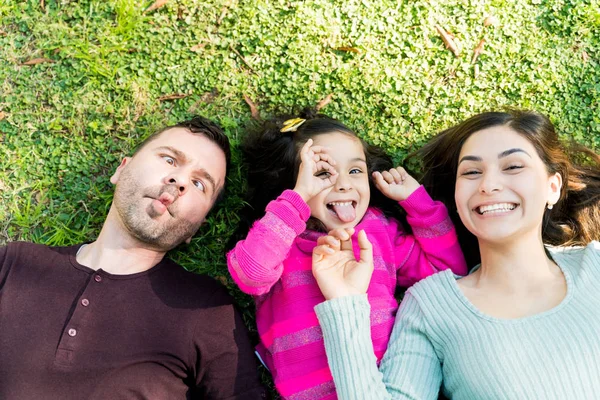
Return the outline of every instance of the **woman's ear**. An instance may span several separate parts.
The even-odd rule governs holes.
[[[560,173],[557,172],[549,176],[548,197],[547,202],[549,205],[553,205],[557,203],[560,197],[563,183],[562,177]]]

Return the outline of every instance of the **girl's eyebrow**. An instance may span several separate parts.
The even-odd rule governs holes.
[[[362,162],[366,164],[366,160],[362,158],[358,157],[351,159],[350,162]]]
[[[519,148],[513,148],[504,151],[498,154],[498,159],[500,159],[508,156],[515,153],[523,153],[530,157],[531,158],[530,154],[524,150]],[[458,164],[459,164],[464,161],[470,161],[481,162],[482,158],[478,156],[468,155],[467,156],[463,156],[460,160]]]

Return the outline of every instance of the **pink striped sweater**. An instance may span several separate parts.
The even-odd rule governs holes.
[[[257,308],[256,317],[261,343],[258,347],[259,353],[272,372],[277,389],[284,398],[294,400],[336,399],[334,383],[328,366],[321,330],[313,308],[324,300],[312,273],[312,251],[322,233],[306,230],[306,222],[310,216],[310,209],[297,193],[287,190],[267,206],[265,216],[254,224],[245,240],[240,241],[228,255],[228,268],[234,280],[244,292],[254,296]],[[459,246],[454,228],[442,203],[433,201],[422,186],[407,199],[399,203],[407,212],[407,219],[413,230],[413,235],[407,235],[395,220],[386,218],[380,210],[370,207],[356,228],[356,232],[364,229],[373,246],[375,268],[368,290],[368,297],[371,307],[371,331],[375,356],[379,362],[386,350],[398,305],[393,294],[397,285],[408,286],[438,271],[450,268],[457,274],[463,275],[467,273],[465,261]],[[356,256],[359,250],[354,236],[353,243]]]

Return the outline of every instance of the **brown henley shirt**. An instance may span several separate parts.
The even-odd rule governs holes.
[[[259,381],[253,352],[245,327],[224,288],[209,277],[188,272],[171,260],[165,259],[148,271],[130,275],[113,275],[101,270],[95,271],[77,263],[75,256],[79,246],[55,248],[30,243],[16,242],[0,248],[0,399],[112,399],[261,399],[264,391]]]

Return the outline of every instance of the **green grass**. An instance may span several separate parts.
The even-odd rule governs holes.
[[[264,119],[279,111],[299,110],[333,93],[333,100],[324,111],[348,124],[369,141],[386,147],[398,162],[437,132],[474,113],[509,106],[531,108],[549,114],[564,138],[571,138],[596,149],[600,148],[600,0],[471,1],[467,0],[365,1],[226,1],[173,0],[154,12],[144,13],[151,0],[44,1],[0,0],[0,241],[28,240],[62,246],[95,238],[111,201],[112,189],[108,179],[122,157],[130,153],[136,143],[156,129],[198,113],[214,119],[223,126],[234,143],[240,142],[251,114],[242,97],[245,93],[257,103]],[[226,241],[236,227],[244,185],[242,172],[237,166],[229,177],[229,195],[224,206],[214,213],[188,248],[171,255],[187,268],[214,276],[231,286],[250,326],[253,320],[251,299],[236,292],[227,273],[224,255]],[[459,58],[446,49],[434,27],[437,23],[453,33],[462,51]],[[486,52],[472,65],[472,51],[483,37]],[[488,14],[498,17],[499,25],[486,27],[482,23]],[[26,67],[23,62],[42,57],[52,61]],[[182,99],[160,100],[171,94],[186,94]]]

